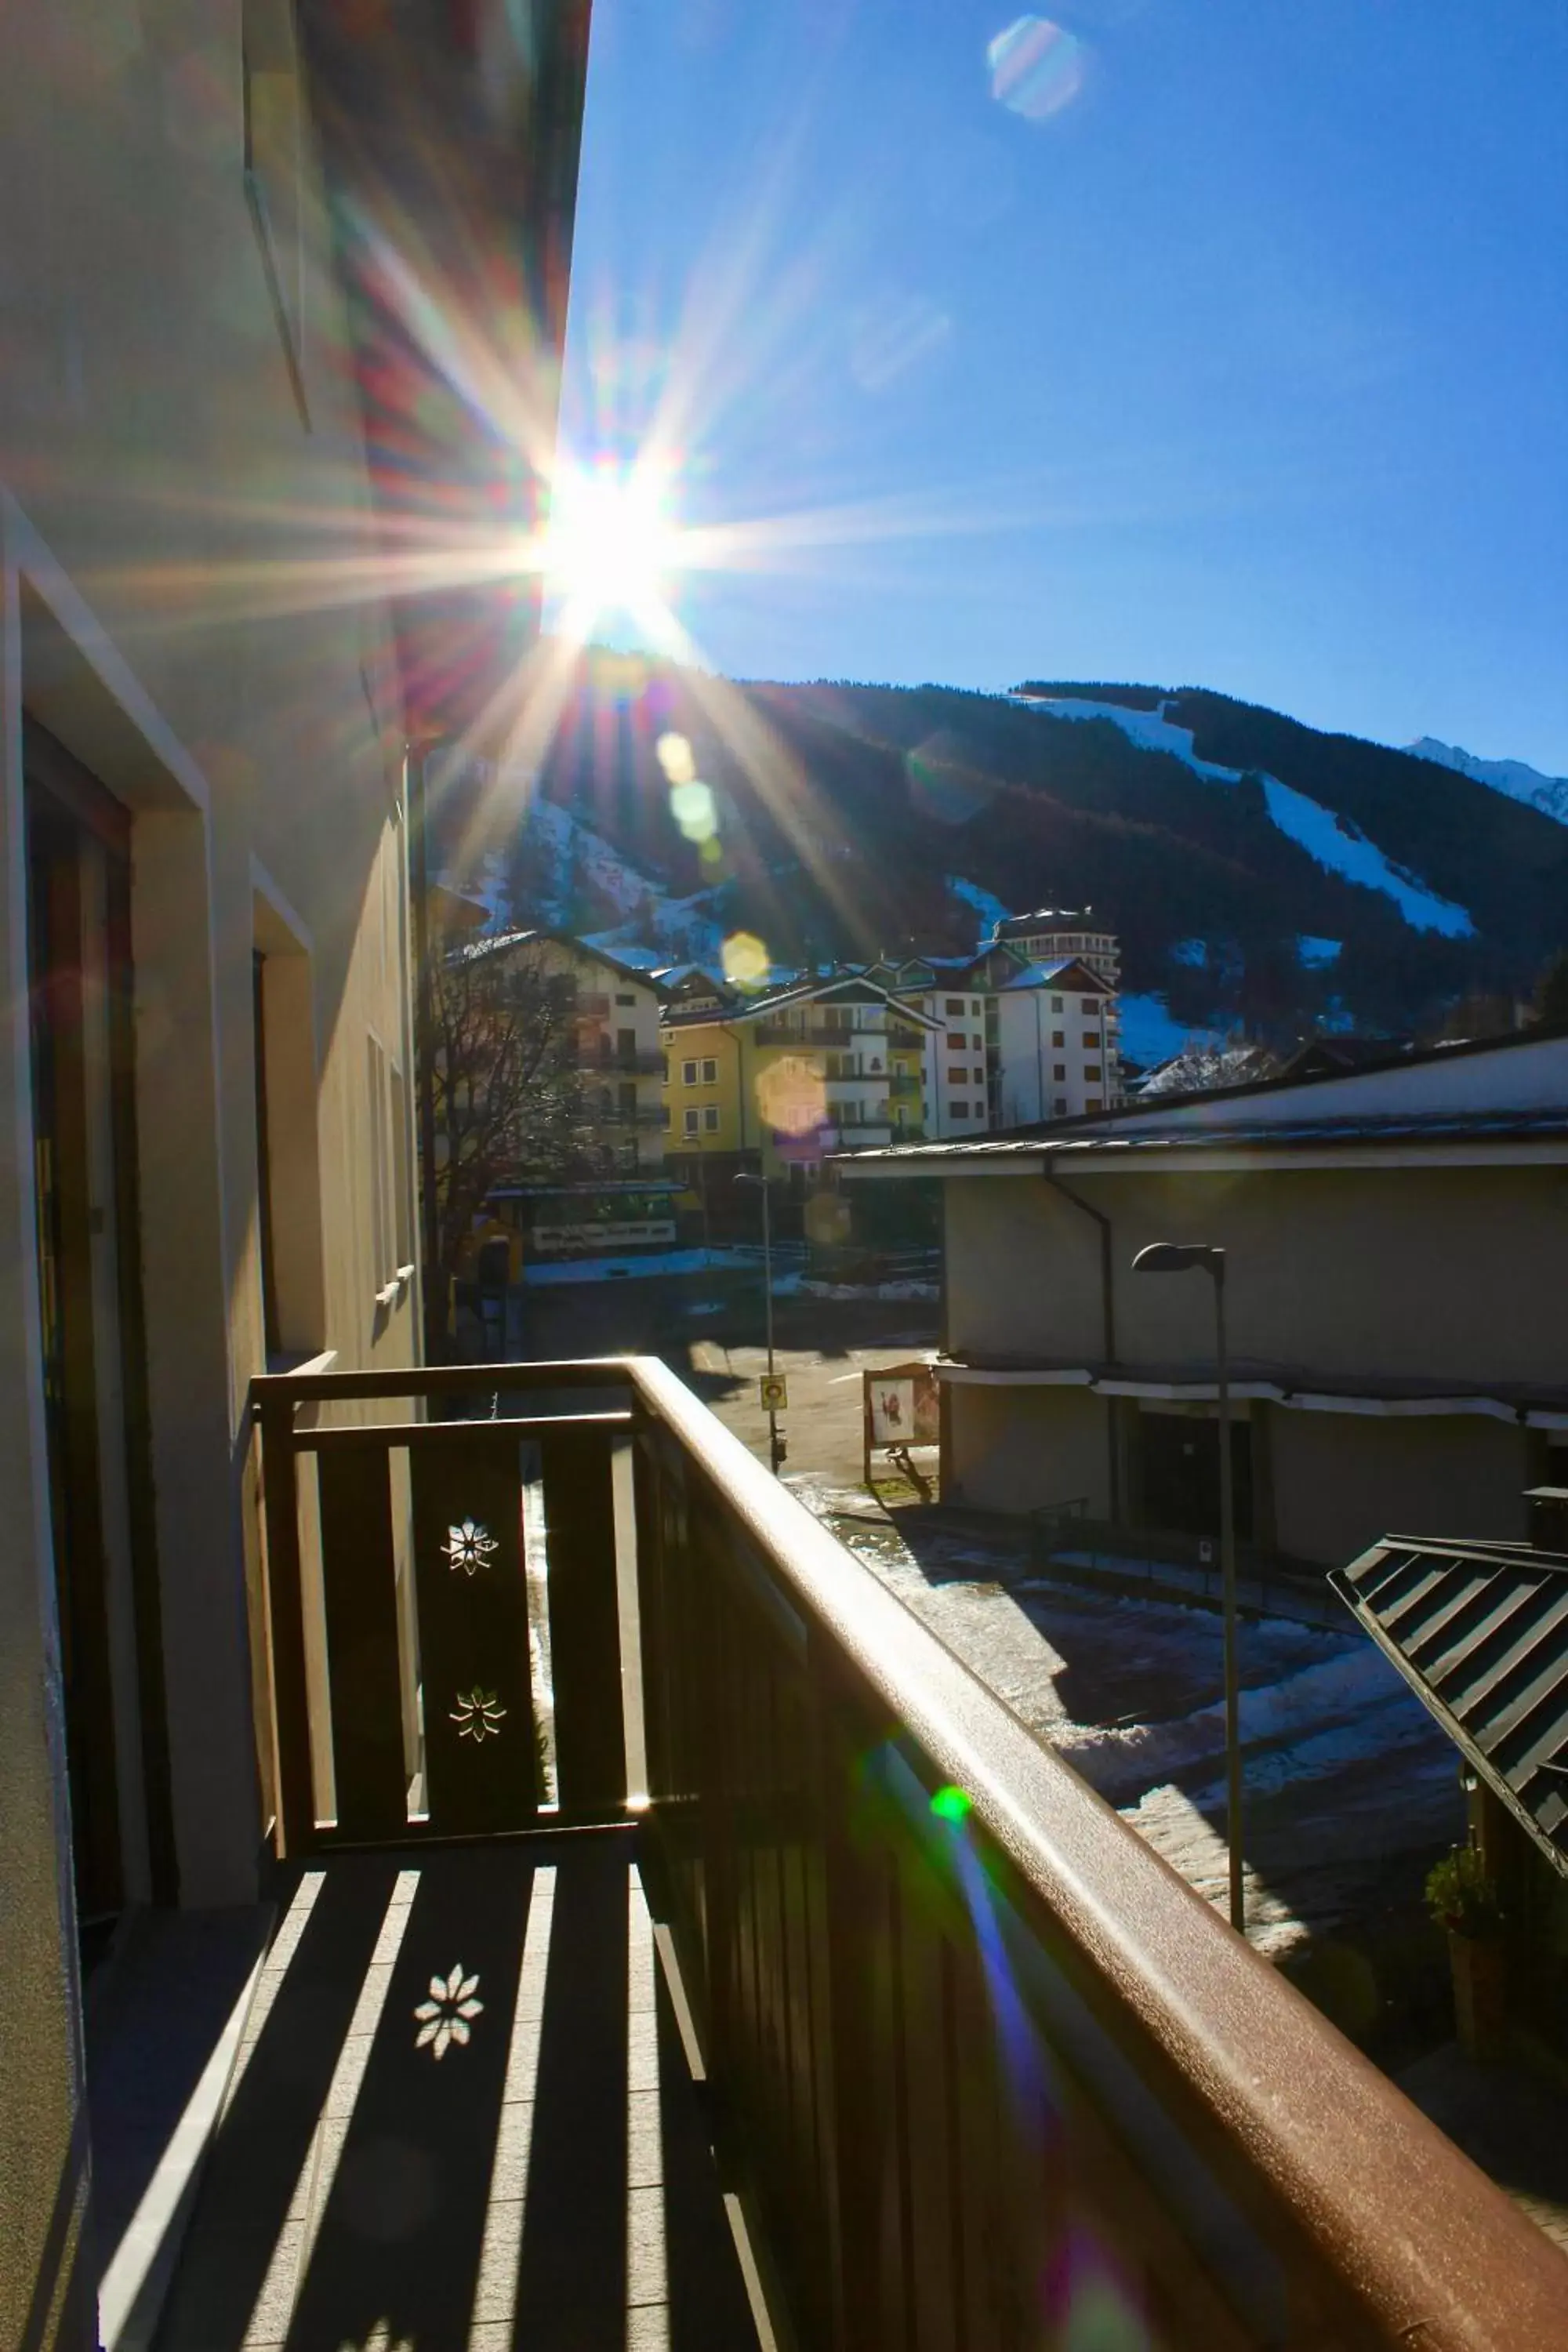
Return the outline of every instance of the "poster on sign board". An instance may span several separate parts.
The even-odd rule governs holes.
[[[869,1408],[869,1443],[875,1447],[936,1444],[940,1436],[937,1383],[929,1366],[913,1366],[866,1376]]]

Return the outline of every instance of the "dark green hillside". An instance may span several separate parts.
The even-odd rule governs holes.
[[[709,890],[700,909],[761,936],[777,961],[867,955],[912,945],[958,951],[974,943],[978,918],[943,882],[957,874],[1013,908],[1092,902],[1122,934],[1129,989],[1162,991],[1183,1022],[1246,1020],[1268,1034],[1289,1035],[1331,1012],[1383,1031],[1425,1024],[1472,991],[1527,991],[1543,961],[1568,939],[1568,828],[1455,772],[1194,688],[1053,684],[1024,689],[1154,709],[1192,732],[1198,757],[1244,772],[1238,786],[1205,781],[1173,752],[1137,745],[1112,721],[1058,719],[1014,700],[945,688],[722,681],[590,657],[540,774],[541,792],[614,845],[666,902]],[[1365,834],[1391,864],[1471,914],[1476,936],[1458,940],[1411,928],[1389,896],[1326,870],[1272,821],[1260,777],[1268,773]],[[670,730],[686,735],[719,806],[721,860],[706,866],[674,822],[656,746]],[[605,928],[619,919],[585,874],[567,912],[582,928]],[[531,845],[514,858],[513,888],[524,917],[544,888]],[[1295,948],[1300,933],[1344,942],[1331,970],[1304,971]],[[663,944],[668,921],[651,900],[640,927],[650,948]]]

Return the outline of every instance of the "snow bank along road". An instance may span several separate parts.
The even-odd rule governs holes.
[[[1201,1892],[1223,1909],[1226,1895],[1221,1622],[1217,1613],[1170,1601],[1121,1597],[1040,1577],[1023,1566],[1024,1544],[1004,1549],[953,1534],[918,1533],[920,1559],[863,1490],[803,1474],[785,1482],[1040,1737],[1047,1740]],[[1441,1731],[1348,1617],[1342,1634],[1272,1619],[1243,1623],[1241,1656],[1249,1937],[1276,1958],[1315,1936],[1352,1927],[1383,1906],[1392,1861],[1433,1853],[1464,1833],[1456,1756]]]

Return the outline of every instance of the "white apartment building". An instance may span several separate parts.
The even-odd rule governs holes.
[[[1024,960],[1014,949],[991,946],[976,955],[963,958],[929,957],[879,962],[867,973],[931,1025],[921,1030],[893,1031],[895,1071],[901,1070],[901,1052],[920,1052],[919,1106],[906,1119],[897,1117],[902,1099],[895,1096],[895,1125],[909,1130],[918,1119],[926,1136],[933,1139],[986,1133],[996,1123],[999,1051],[996,1001],[998,988],[1020,971]]]
[[[1121,984],[1119,937],[1093,920],[1093,909],[1043,909],[1005,920],[999,925],[994,938],[1034,963],[1053,963],[1069,957],[1080,959],[1116,992]]]
[[[1075,1118],[1110,1108],[1119,1097],[1114,994],[1106,981],[1082,960],[1068,959],[1051,964],[1032,963],[1004,983],[996,997],[1001,1097],[999,1125],[1004,1129],[1057,1118]]]

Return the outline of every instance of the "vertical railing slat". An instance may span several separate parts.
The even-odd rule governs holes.
[[[397,1602],[388,1454],[383,1448],[356,1449],[317,1455],[331,1728],[338,1831],[342,1837],[368,1842],[401,1836],[407,1829],[407,1778],[404,1748]]]
[[[279,1855],[293,1858],[312,1849],[317,1837],[310,1730],[310,1706],[303,1612],[293,1399],[272,1391],[263,1395],[258,1416],[261,1437],[268,1628],[275,1748],[275,1781]]]
[[[627,1794],[614,1505],[609,1440],[605,1432],[587,1425],[550,1430],[542,1449],[559,1802],[563,1812],[615,1819],[624,1812]]]
[[[422,1685],[427,1810],[431,1830],[443,1835],[489,1832],[529,1827],[537,1815],[540,1775],[532,1700],[526,1580],[522,1548],[521,1459],[518,1439],[476,1422],[473,1435],[416,1447],[411,1454],[414,1552]]]

